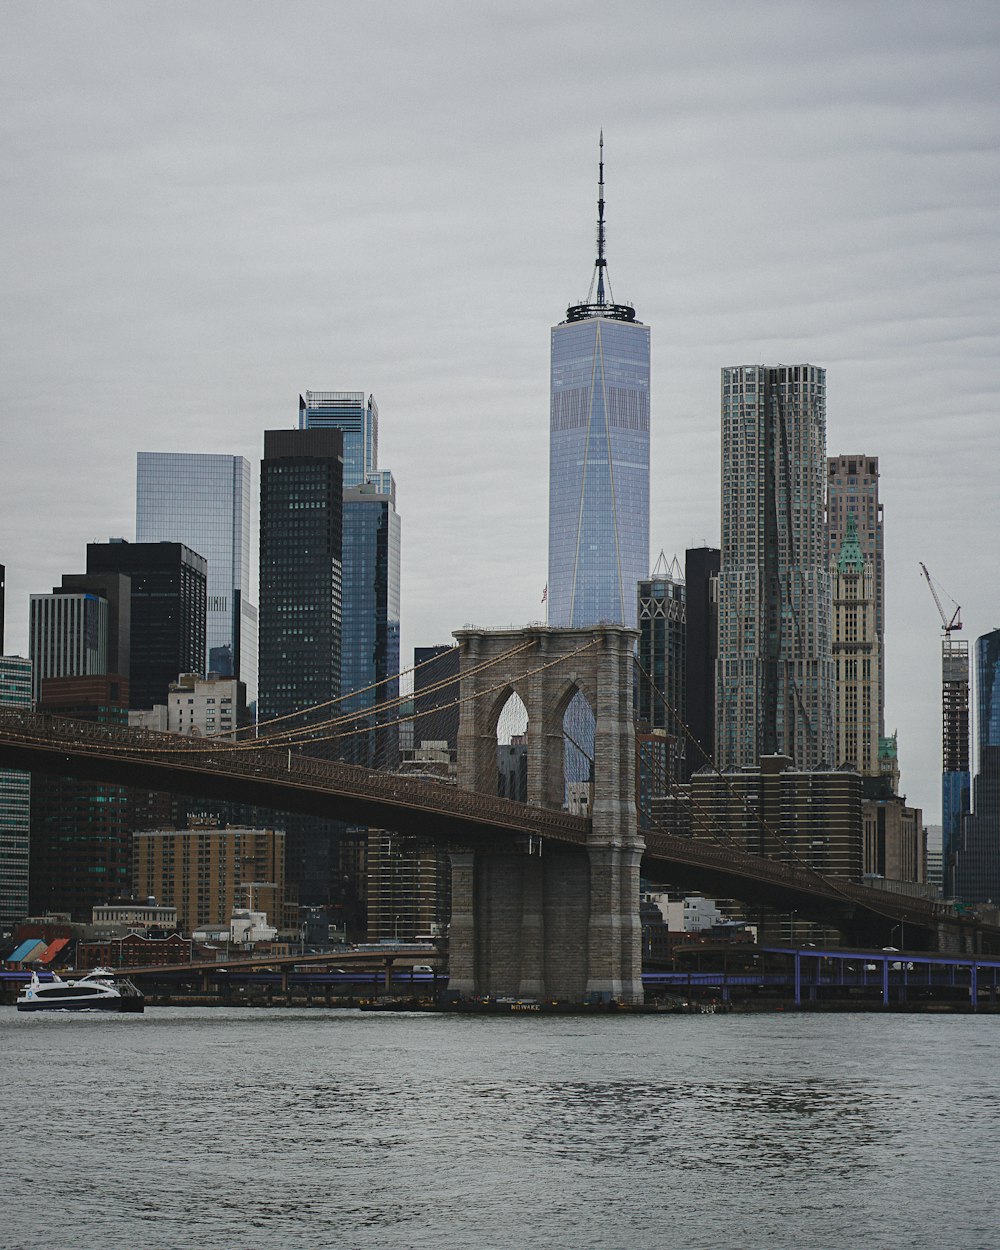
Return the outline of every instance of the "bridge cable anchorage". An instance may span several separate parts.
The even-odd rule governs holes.
[[[696,747],[705,761],[749,816],[759,824],[762,831],[784,848],[804,873],[819,879],[829,889],[839,894],[854,905],[859,901],[837,878],[826,876],[803,860],[797,850],[777,831],[770,826],[759,810],[751,805],[745,796],[740,794],[731,781],[708,754],[664,694],[657,687],[637,658],[633,657],[635,667],[683,733]],[[713,839],[724,842],[727,846],[752,854],[727,834],[716,834]],[[888,919],[900,919],[896,913],[880,909],[866,902],[865,906],[871,911]],[[677,797],[679,784],[668,775],[665,779]],[[773,863],[788,863],[787,860],[774,860],[767,856],[763,856]],[[662,833],[670,832],[661,826],[658,831]],[[692,817],[695,808],[692,803]]]

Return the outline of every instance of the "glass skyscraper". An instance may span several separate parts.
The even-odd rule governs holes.
[[[287,723],[295,729],[339,715],[339,705],[331,705],[341,692],[343,468],[341,432],[332,429],[294,430],[265,431],[261,479],[260,520],[260,669],[258,717],[265,733],[272,719],[305,709],[316,709]],[[332,887],[340,879],[332,822],[291,814],[280,818],[286,832],[286,872],[289,883],[298,890],[301,905],[327,906]],[[337,743],[329,740],[329,730],[319,730],[321,740],[301,747],[306,753],[329,757],[336,754]]]
[[[299,429],[336,429],[342,431],[344,447],[344,489],[364,484],[378,467],[378,408],[373,396],[369,395],[366,403],[364,392],[350,391],[306,391],[299,399]]]
[[[976,695],[975,699],[976,713],[977,767],[981,773],[987,760],[987,753],[992,750],[1000,750],[1000,628],[977,638],[975,663]]]
[[[396,486],[392,473],[378,466],[378,408],[372,396],[362,391],[307,391],[299,398],[299,426],[307,430],[338,430],[342,434],[344,447],[342,694],[351,696],[340,710],[362,714],[372,709],[373,717],[358,722],[365,727],[355,738],[344,739],[342,755],[354,762],[370,766],[394,766],[398,755],[398,735],[393,731],[375,732],[378,705],[398,697],[400,614],[400,519],[396,511]],[[386,718],[395,722],[398,715],[395,711]]]
[[[250,463],[243,457],[234,455],[139,452],[137,458],[136,539],[137,543],[181,542],[207,559],[206,654],[201,668],[245,681],[249,703],[257,697],[257,611],[250,594],[251,498]]]
[[[964,902],[975,903],[1000,899],[1000,628],[977,638],[975,646],[975,687],[977,766],[973,795],[973,814],[963,814],[961,839],[955,871],[955,893]]]
[[[0,930],[7,930],[26,916],[29,908],[29,885],[30,801],[31,777],[29,773],[12,770],[0,770]],[[31,660],[22,657],[0,655],[0,708],[31,708]]]
[[[582,627],[603,622],[636,627],[636,586],[649,572],[650,332],[630,305],[613,303],[604,256],[603,142],[598,197],[598,256],[587,302],[568,307],[566,320],[551,329],[550,475],[549,480],[548,623],[560,627]]]
[[[372,767],[394,767],[398,762],[398,733],[396,725],[400,650],[400,519],[395,509],[395,485],[390,477],[386,493],[375,483],[345,489],[343,520],[343,586],[342,691],[355,693],[343,703],[341,711],[361,713],[361,725],[366,724],[364,713],[370,713],[367,730],[346,741],[343,755],[353,762]],[[393,723],[383,729],[377,728],[379,705],[389,701],[393,706],[384,719]]]
[[[261,475],[260,532],[260,600],[261,606],[259,718],[263,721],[334,700],[340,695],[342,604],[342,520],[343,510],[341,438],[337,431],[266,430]],[[323,720],[333,714],[327,706],[311,718]],[[308,723],[308,717],[294,724]]]

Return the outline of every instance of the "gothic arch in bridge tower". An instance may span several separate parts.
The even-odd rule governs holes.
[[[564,718],[576,695],[582,695],[593,715],[593,782],[590,833],[586,850],[534,844],[517,853],[453,852],[453,896],[450,938],[450,985],[453,992],[558,998],[561,1002],[610,997],[630,1002],[642,1000],[638,903],[639,863],[643,847],[636,830],[632,701],[632,660],[635,632],[614,625],[582,630],[538,626],[520,630],[459,630],[461,698],[458,762],[458,785],[485,793],[496,794],[498,720],[513,693],[523,702],[528,720],[528,803],[558,810],[565,798]]]

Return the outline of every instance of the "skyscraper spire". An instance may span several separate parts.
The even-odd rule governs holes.
[[[599,143],[598,217],[597,234],[597,257],[595,263],[595,269],[597,280],[597,305],[605,305],[604,273],[606,268],[604,210],[605,206],[604,191],[603,133],[601,128]]]
[[[567,321],[573,322],[595,317],[604,317],[615,320],[636,322],[635,309],[628,304],[615,304],[607,271],[605,220],[603,141],[603,129],[601,129],[599,140],[598,217],[597,224],[597,257],[586,302],[570,306],[567,311]]]

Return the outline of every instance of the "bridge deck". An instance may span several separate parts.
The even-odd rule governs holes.
[[[102,782],[201,795],[387,829],[439,843],[499,850],[515,848],[528,837],[565,846],[586,847],[592,831],[589,820],[436,782],[385,773],[248,742],[232,743],[73,720],[18,709],[0,709],[0,767],[46,772]],[[763,858],[728,843],[651,832],[646,834],[645,871],[659,871],[675,885],[768,905],[836,923],[848,916],[868,916],[875,924],[911,924],[930,932],[944,923],[989,935],[991,948],[1000,944],[1000,931],[960,921],[942,904],[910,896],[889,894],[843,880],[829,879],[794,863]]]

